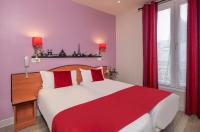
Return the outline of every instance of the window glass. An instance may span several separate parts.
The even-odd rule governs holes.
[[[187,2],[184,0],[181,0],[177,1],[171,1],[164,4],[159,5],[158,17],[157,34],[157,42],[158,60],[158,71],[159,85],[171,88],[180,89],[184,89],[186,84],[186,60],[187,34]]]
[[[158,33],[157,31],[158,37],[158,45],[157,43],[158,51],[158,73],[159,83],[162,84],[169,85],[171,80],[170,69],[170,35],[171,19],[170,20],[171,9],[168,8],[168,9],[163,10],[158,12]]]

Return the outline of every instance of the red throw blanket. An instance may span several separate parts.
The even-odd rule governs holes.
[[[57,114],[54,118],[52,126],[52,132],[116,132],[123,128],[129,124],[136,120],[143,115],[149,112],[154,107],[162,100],[172,93],[164,91],[154,89],[137,86],[132,86],[134,87],[129,88],[95,100],[90,102],[85,103],[65,110]]]

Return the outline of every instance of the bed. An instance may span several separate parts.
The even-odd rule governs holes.
[[[73,70],[77,71],[77,81],[78,85],[71,86],[67,88],[47,90],[42,88],[42,82],[41,78],[40,73],[36,72],[32,73],[29,73],[29,78],[27,79],[24,74],[12,74],[12,84],[15,88],[16,91],[28,91],[28,96],[32,97],[33,96],[37,98],[38,106],[40,111],[47,123],[50,130],[52,129],[52,123],[55,116],[60,112],[66,109],[72,108],[78,105],[98,99],[119,91],[124,90],[129,87],[133,86],[132,84],[122,83],[123,82],[114,81],[106,79],[103,81],[94,82],[90,83],[82,83],[82,78],[81,73],[79,68],[88,70],[96,68],[95,67],[83,65],[65,65],[67,66],[57,67],[48,71],[69,71]],[[164,128],[172,121],[175,116],[176,112],[178,111],[179,97],[174,94],[172,94],[157,105],[150,111],[145,113],[141,116],[121,129],[119,130],[122,132],[127,132],[131,131],[138,132],[146,132],[159,131]],[[103,72],[106,73],[106,67],[103,67]],[[172,105],[174,107],[168,107]]]
[[[51,130],[54,117],[60,112],[64,110],[80,104],[94,100],[102,96],[93,92],[89,89],[83,88],[85,87],[80,86],[76,85],[78,86],[72,86],[67,88],[63,88],[54,90],[48,90],[42,89],[39,91],[38,100],[38,105],[39,109],[47,123],[50,130]],[[152,126],[152,122],[149,114],[145,114],[139,118],[125,127],[120,130],[120,132],[128,132],[132,131],[137,132],[153,132]]]
[[[179,96],[175,95],[176,94],[172,94],[163,100],[150,111],[149,114],[151,118],[154,131],[159,131],[166,128],[169,124],[173,120],[175,116],[178,111],[179,101]],[[132,84],[124,83],[117,81],[110,80],[108,79],[103,80],[105,81],[100,81],[88,83],[81,83],[81,86],[90,91],[98,95],[99,97],[108,95],[124,89],[129,87],[133,86]]]

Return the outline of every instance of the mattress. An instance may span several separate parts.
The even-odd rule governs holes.
[[[39,109],[43,116],[46,121],[49,128],[51,131],[52,123],[52,122],[55,116],[60,112],[64,110],[80,104],[88,102],[96,99],[101,97],[103,96],[98,93],[94,92],[89,89],[84,88],[86,87],[78,86],[73,86],[64,88],[56,89],[42,89],[39,91],[38,100],[38,105]],[[120,132],[128,132],[132,131],[137,132],[152,132],[153,130],[153,128],[151,118],[149,114],[147,114],[149,113],[145,114],[133,122],[121,129]]]
[[[172,94],[163,100],[158,104],[149,112],[152,122],[154,131],[158,131],[162,129],[165,129],[172,121],[178,111],[179,101],[179,96],[175,95],[176,94]],[[104,81],[100,81],[87,83],[81,83],[81,86],[90,91],[96,94],[100,97],[108,95],[116,92],[130,87],[134,85],[132,84],[124,83],[122,82],[105,79]]]

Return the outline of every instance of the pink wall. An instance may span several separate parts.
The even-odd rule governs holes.
[[[63,65],[70,64],[106,65],[110,65],[115,66],[116,59],[115,52],[115,17],[75,3],[70,0],[1,0],[0,5],[0,59],[1,57],[0,66],[0,120],[8,118],[12,116],[12,110],[10,96],[11,87],[10,82],[10,77],[11,73],[24,72],[23,59],[25,55],[31,56],[33,52],[31,44],[31,37],[35,34],[42,34],[44,38],[44,49],[50,48],[57,52],[64,48],[67,53],[72,53],[72,51],[76,50],[79,42],[83,51],[95,53],[98,51],[94,39],[103,39],[108,45],[107,52],[106,52],[102,61],[98,61],[94,58],[88,59],[42,59],[42,62],[38,64],[31,64],[29,71],[47,70],[51,68]]]

